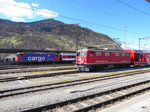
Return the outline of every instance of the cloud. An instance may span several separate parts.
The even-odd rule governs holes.
[[[36,11],[36,14],[40,16],[47,17],[54,17],[59,15],[55,12],[45,9],[40,9]]]
[[[50,10],[46,9],[39,9],[33,10],[33,7],[37,7],[40,5],[38,4],[32,3],[32,4],[21,2],[17,2],[14,0],[0,0],[0,14],[1,14],[6,17],[10,18],[11,20],[16,21],[24,22],[28,19],[32,19],[37,17],[40,16],[47,18],[54,17],[58,15],[58,14]]]
[[[32,9],[30,5],[26,3],[18,3],[13,0],[9,0],[5,1],[4,0],[0,0],[1,4],[0,2],[0,13],[7,17],[13,18],[16,17],[21,17],[19,18],[23,17],[32,18],[33,14],[33,11],[30,9]],[[23,7],[25,8],[22,8]]]
[[[137,45],[130,45],[129,47],[128,45],[126,49],[133,49],[138,50],[139,48],[139,46]]]
[[[38,7],[40,5],[38,4],[32,3],[31,5],[34,7]]]
[[[25,19],[17,17],[12,17],[12,20],[15,21],[25,22]]]

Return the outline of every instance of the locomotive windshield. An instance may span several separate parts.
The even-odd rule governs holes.
[[[77,52],[77,56],[85,57],[86,56],[86,52]]]

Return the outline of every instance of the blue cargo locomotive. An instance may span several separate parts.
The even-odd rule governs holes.
[[[44,53],[17,53],[17,55],[15,61],[19,63],[20,62],[55,62],[59,61],[59,54],[57,53],[52,53],[48,54]]]

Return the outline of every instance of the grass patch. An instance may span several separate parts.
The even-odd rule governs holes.
[[[20,42],[19,40],[19,36],[5,37],[0,36],[0,41],[1,39],[0,44],[0,45],[4,45],[4,44],[16,46],[22,44],[21,40]]]

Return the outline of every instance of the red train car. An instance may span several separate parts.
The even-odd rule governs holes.
[[[126,51],[130,52],[131,64],[131,66],[134,66],[132,67],[137,66],[141,66],[150,65],[150,53],[146,51],[142,50],[126,50]]]
[[[147,65],[150,65],[150,53],[146,53],[146,61]]]
[[[95,71],[105,68],[123,67],[129,66],[131,64],[130,53],[128,51],[118,50],[105,50],[89,49],[85,49],[77,51],[76,63],[77,67],[80,71]]]

